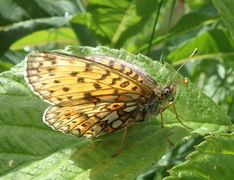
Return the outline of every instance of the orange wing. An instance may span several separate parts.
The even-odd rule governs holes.
[[[139,68],[123,60],[107,56],[89,56],[88,59],[66,54],[51,52],[35,52],[26,57],[26,79],[32,90],[44,100],[52,104],[44,113],[44,121],[55,129],[61,131],[79,136],[94,137],[106,132],[112,132],[122,128],[132,121],[140,121],[143,117],[139,112],[144,104],[154,98],[154,92],[147,84],[150,78],[155,86],[157,83],[146,73]]]

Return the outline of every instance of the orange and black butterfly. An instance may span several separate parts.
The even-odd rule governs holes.
[[[32,90],[44,100],[52,105],[45,111],[43,118],[44,122],[53,128],[68,134],[72,134],[81,137],[93,138],[101,135],[105,133],[112,133],[125,127],[125,137],[127,129],[133,122],[145,121],[151,117],[160,113],[170,105],[164,105],[168,101],[172,101],[175,94],[178,83],[188,81],[178,81],[170,83],[164,86],[159,85],[150,75],[138,67],[124,60],[110,56],[96,55],[92,55],[84,58],[76,56],[61,53],[41,51],[36,51],[27,56],[26,61],[26,71],[25,78]],[[164,130],[164,134],[167,136]]]

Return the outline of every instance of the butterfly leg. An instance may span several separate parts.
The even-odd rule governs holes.
[[[174,110],[176,117],[176,118],[181,124],[182,125],[187,128],[192,130],[193,129],[187,126],[179,119],[178,114],[176,110],[175,106],[173,102],[170,103],[166,106],[161,108],[160,110],[161,122],[161,128],[163,131],[164,135],[169,143],[172,145],[174,145],[170,140],[164,128],[164,121],[162,112],[168,108],[168,107],[172,106]]]
[[[127,131],[130,125],[130,123],[126,125],[124,130],[124,134],[123,135],[121,144],[119,149],[113,156],[112,154],[112,158],[118,156],[121,152],[125,142],[126,138]]]
[[[160,108],[161,124],[161,128],[165,137],[170,144],[174,146],[174,145],[169,138],[167,134],[167,133],[164,128],[164,124],[163,113],[162,112],[167,108],[164,107],[162,108]]]
[[[182,125],[187,128],[193,130],[193,129],[187,126],[179,119],[178,114],[176,110],[175,106],[173,102],[171,102],[168,106],[168,107],[171,106],[173,107],[176,117],[176,118],[181,124]]]

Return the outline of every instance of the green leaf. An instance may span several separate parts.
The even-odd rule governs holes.
[[[15,0],[2,0],[0,3],[0,34],[1,44],[0,55],[4,53],[14,42],[27,35],[33,32],[40,30],[48,29],[49,28],[60,27],[68,25],[69,20],[71,17],[71,15],[64,16],[67,14],[73,14],[76,9],[75,3],[71,1],[66,1],[58,3],[51,1],[43,0],[39,1],[35,0],[23,0],[19,1]],[[9,10],[15,10],[14,12]]]
[[[233,35],[234,31],[234,21],[233,23],[234,14],[233,10],[234,6],[233,0],[221,0],[223,1],[216,0],[212,0],[216,8],[220,14],[226,25]]]
[[[193,179],[206,180],[210,179],[214,180],[227,179],[232,179],[233,175],[234,148],[234,134],[223,134],[211,135],[205,138],[207,140],[196,147],[196,151],[189,156],[187,162],[176,166],[170,170],[171,177],[168,177],[164,180],[168,180],[181,179],[179,180],[188,179]]]
[[[11,71],[0,74],[0,168],[0,177],[3,179],[30,179],[34,178],[43,179],[108,179],[112,178],[119,179],[134,179],[154,161],[158,161],[168,148],[172,148],[168,143],[164,136],[160,127],[160,117],[157,116],[146,122],[135,123],[129,128],[123,150],[121,154],[113,159],[111,156],[116,153],[120,145],[122,139],[123,131],[105,135],[98,138],[92,139],[77,138],[54,130],[43,123],[41,119],[44,111],[49,105],[36,96],[28,87],[23,78],[23,63],[11,69]],[[229,119],[225,113],[209,98],[202,93],[191,83],[187,85],[181,83],[178,87],[178,92],[174,102],[180,119],[187,125],[195,130],[191,131],[182,126],[176,119],[173,109],[169,109],[163,112],[165,127],[168,135],[172,142],[179,145],[185,137],[203,135],[212,132],[226,132],[231,124]],[[116,50],[105,47],[90,48],[88,47],[76,47],[70,46],[63,50],[58,51],[81,56],[96,54],[102,54],[109,55],[125,59],[143,68],[160,83],[164,84],[170,80],[175,71],[167,64],[163,65],[142,55],[135,55],[128,53],[123,50]],[[185,78],[178,74],[176,80]]]
[[[0,37],[2,40],[2,48],[0,49],[0,53],[4,53],[10,46],[12,44],[19,39],[35,31],[46,29],[54,27],[58,27],[65,26],[67,23],[69,19],[68,17],[53,17],[48,19],[44,18],[35,20],[29,20],[27,21],[14,24],[11,26],[7,27],[0,31]]]
[[[112,47],[116,47],[120,48],[136,35],[142,32],[142,30],[152,15],[152,13],[156,11],[157,5],[158,4],[156,0],[147,0],[143,1],[139,0],[134,1],[128,0],[120,0],[116,1],[102,0],[103,1],[95,0],[90,0],[87,9],[87,13],[78,15],[72,19],[72,23],[83,23],[87,25],[92,31],[95,35],[98,40],[103,44],[108,44]]]
[[[188,53],[193,51],[195,49],[193,48],[198,48],[198,52],[196,56],[193,57],[194,60],[203,58],[204,59],[210,59],[208,58],[215,59],[219,59],[223,58],[228,60],[229,59],[233,59],[234,57],[234,53],[233,51],[234,47],[234,43],[232,39],[230,39],[230,36],[227,30],[212,30],[205,33],[201,34],[196,37],[195,37],[189,42],[181,46],[175,50],[170,53],[167,57],[167,59],[171,62],[175,64],[173,65],[179,64],[185,61],[185,60],[189,55]]]
[[[24,47],[31,46],[29,47],[37,46],[50,43],[58,43],[69,44],[69,45],[73,44],[77,44],[76,36],[75,35],[71,28],[65,27],[61,27],[63,28],[57,28],[49,31],[47,30],[38,31],[30,34],[24,37],[12,44],[11,49],[23,49]],[[47,40],[50,39],[49,41]]]
[[[209,15],[197,12],[192,12],[194,13],[189,13],[182,16],[180,20],[173,26],[167,34],[160,35],[155,37],[153,41],[153,44],[160,44],[166,40],[167,41],[173,44],[177,49],[180,44],[185,44],[197,36],[199,31],[201,31],[205,32],[210,30],[211,29],[209,26],[210,24],[215,23],[219,20],[217,15]],[[148,46],[147,42],[143,43],[142,42],[139,44],[134,44],[139,46],[132,49],[127,49],[128,51],[135,52],[144,52]],[[132,44],[131,48],[135,47]]]

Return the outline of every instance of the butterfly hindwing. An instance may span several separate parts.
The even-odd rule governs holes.
[[[49,125],[53,127],[54,129],[62,131],[69,134],[73,134],[79,137],[83,136],[86,137],[96,137],[105,133],[110,133],[122,128],[132,121],[134,117],[136,117],[138,110],[137,104],[134,102],[102,102],[98,103],[87,103],[83,105],[63,106],[59,106],[55,105],[48,108],[44,115],[44,121]]]

